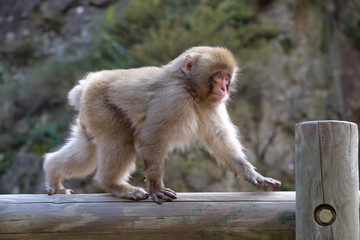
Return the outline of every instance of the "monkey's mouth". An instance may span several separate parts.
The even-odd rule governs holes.
[[[226,86],[222,85],[224,84],[218,84],[216,82],[210,90],[210,94],[209,97],[214,100],[219,101],[223,99],[226,95]]]
[[[220,92],[211,92],[209,96],[211,99],[218,101],[222,100],[226,95],[226,92],[218,93]]]

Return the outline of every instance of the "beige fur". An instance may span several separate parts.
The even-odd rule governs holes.
[[[71,193],[61,185],[62,179],[85,176],[97,169],[95,178],[104,189],[119,197],[137,200],[145,199],[149,196],[146,190],[128,185],[127,180],[135,166],[135,153],[139,152],[144,162],[147,190],[156,202],[170,201],[176,197],[175,192],[165,188],[162,180],[164,175],[164,161],[169,150],[199,140],[203,142],[220,163],[226,164],[235,174],[254,184],[280,185],[279,181],[261,176],[246,159],[243,148],[238,139],[238,132],[228,116],[225,103],[229,99],[227,92],[233,87],[238,69],[233,55],[226,48],[212,47],[196,47],[188,50],[163,67],[147,67],[135,69],[103,71],[91,73],[68,93],[69,102],[79,113],[71,138],[59,151],[45,155],[44,169],[46,174],[46,183],[49,194],[58,193]],[[214,88],[226,83],[219,80],[220,85],[214,80],[215,73],[220,72],[231,77],[230,83],[226,87],[226,95],[221,99],[210,97]]]

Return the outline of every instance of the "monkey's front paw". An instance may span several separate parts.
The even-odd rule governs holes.
[[[246,180],[254,185],[262,185],[269,186],[267,185],[274,186],[281,186],[281,182],[272,178],[268,177],[265,177],[259,174],[256,174],[258,175],[247,177],[249,178],[245,178]]]
[[[162,202],[168,201],[172,201],[177,198],[176,194],[177,193],[172,190],[168,188],[164,188],[164,189],[154,191],[150,191],[150,194],[153,200],[158,204],[162,204]]]

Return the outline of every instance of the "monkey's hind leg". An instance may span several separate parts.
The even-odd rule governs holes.
[[[73,126],[72,135],[68,142],[60,149],[58,151],[46,154],[43,167],[45,172],[46,187],[48,195],[57,194],[71,194],[71,190],[64,188],[61,180],[79,177],[84,177],[92,173],[96,168],[96,155],[95,146],[78,121],[77,125]]]
[[[112,193],[118,197],[137,201],[146,199],[150,196],[143,188],[131,186],[127,181],[131,174],[135,169],[135,147],[131,136],[124,137],[122,134],[118,134],[123,137],[118,137],[117,140],[113,139],[111,141],[101,140],[99,142],[97,154],[98,154],[98,169],[95,177],[101,186],[108,192]]]

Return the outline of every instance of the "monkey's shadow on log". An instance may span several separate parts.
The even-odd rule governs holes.
[[[96,183],[94,180],[95,172],[84,179],[70,179],[64,180],[64,183],[71,189],[72,189],[74,194],[93,193],[104,193],[105,191],[100,188]]]

